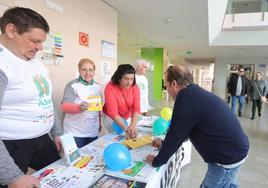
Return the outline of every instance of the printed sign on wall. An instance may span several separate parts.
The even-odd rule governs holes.
[[[63,53],[63,38],[61,34],[57,33],[50,33],[48,34],[47,35],[46,40],[43,44],[43,49],[41,53],[41,57],[42,61],[46,64],[51,64],[58,65],[62,64],[64,56]]]
[[[84,46],[88,46],[89,44],[88,34],[81,32],[79,32],[79,44]]]

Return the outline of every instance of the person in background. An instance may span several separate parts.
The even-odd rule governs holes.
[[[101,87],[94,81],[95,71],[95,64],[89,59],[83,58],[85,59],[81,59],[78,65],[79,73],[79,77],[71,81],[67,84],[65,88],[61,108],[62,106],[62,110],[65,114],[63,122],[64,128],[64,133],[71,133],[74,137],[76,144],[80,148],[90,143],[98,138],[98,134],[101,129],[100,115],[102,108],[102,104],[101,100],[102,98],[101,91]]]
[[[143,115],[149,115],[149,113],[148,113],[150,109],[149,101],[148,96],[149,95],[148,88],[148,80],[145,75],[147,70],[149,66],[149,63],[146,61],[141,59],[137,59],[135,63],[136,67],[136,76],[135,74],[136,83],[138,86],[140,90],[140,113]]]
[[[251,120],[255,120],[256,106],[258,110],[258,116],[261,117],[262,104],[261,97],[262,96],[264,96],[265,97],[268,91],[267,88],[267,83],[266,81],[262,79],[262,74],[259,72],[257,72],[256,75],[255,80],[252,81],[251,88],[252,107],[252,113]]]
[[[205,177],[200,187],[202,188],[231,187],[238,187],[237,182],[237,176],[240,166],[245,160],[248,154],[249,144],[248,138],[243,131],[239,122],[234,114],[222,99],[193,83],[193,79],[192,75],[188,69],[182,66],[177,65],[175,66],[170,66],[165,73],[165,81],[168,93],[175,102],[170,126],[163,143],[158,139],[153,142],[154,147],[162,145],[157,156],[151,155],[146,156],[146,161],[154,167],[158,167],[166,163],[169,159],[179,148],[185,139],[189,138],[196,149],[204,160],[208,165],[208,169]]]
[[[105,124],[108,130],[111,131],[110,127],[113,121],[123,129],[126,133],[126,138],[136,138],[137,136],[136,124],[138,120],[140,113],[140,92],[135,79],[135,70],[133,66],[129,64],[120,64],[117,69],[113,75],[110,82],[106,85],[104,93],[105,97],[105,102],[104,106],[103,111],[106,116],[104,117],[106,122]],[[125,124],[122,118],[127,119],[132,118],[129,126]]]
[[[236,99],[238,99],[239,105],[238,112],[238,116],[241,117],[242,115],[243,107],[245,102],[245,98],[247,94],[248,88],[248,82],[245,76],[244,75],[244,69],[241,65],[238,69],[238,73],[235,75],[231,76],[229,81],[227,85],[228,89],[228,96],[231,96],[231,108],[234,113],[235,113],[236,107]]]
[[[26,188],[31,187],[40,187],[39,181],[32,176],[26,175],[29,166],[35,170],[39,170],[61,158],[58,153],[61,148],[60,136],[62,132],[58,115],[54,107],[52,97],[52,85],[46,69],[40,60],[35,57],[37,52],[43,48],[42,44],[46,39],[46,35],[49,31],[49,26],[46,20],[39,14],[31,9],[20,7],[15,7],[5,11],[1,19],[0,25],[2,34],[0,36],[0,140],[0,179],[1,187]],[[49,131],[54,139],[55,145],[48,134]]]

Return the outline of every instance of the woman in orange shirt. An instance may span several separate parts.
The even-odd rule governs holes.
[[[110,118],[126,132],[126,138],[136,138],[137,136],[136,125],[138,118],[140,114],[140,92],[138,86],[136,85],[135,74],[135,69],[129,64],[122,64],[121,66],[120,64],[112,77],[110,82],[106,85],[104,93],[105,97],[105,102],[103,110],[104,114]],[[125,124],[122,118],[127,119],[132,118],[129,126]]]

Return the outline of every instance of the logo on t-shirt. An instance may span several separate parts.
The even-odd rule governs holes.
[[[141,83],[139,84],[138,85],[140,90],[145,90],[146,89],[145,84]]]
[[[33,78],[33,80],[36,86],[39,93],[39,103],[38,105],[40,106],[47,107],[51,105],[52,103],[52,101],[50,93],[48,81],[42,76],[40,75],[35,75]]]

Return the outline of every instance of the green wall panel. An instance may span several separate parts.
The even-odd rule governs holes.
[[[150,79],[150,74],[148,79],[149,80],[149,89],[152,88],[153,90],[153,96],[155,100],[160,100],[162,96],[162,86],[163,68],[163,48],[142,48],[141,51],[141,58],[142,58],[149,61],[150,63],[154,65],[154,70],[152,75],[152,79]],[[153,84],[153,87],[150,85],[151,84]],[[149,92],[150,94],[150,91]]]

